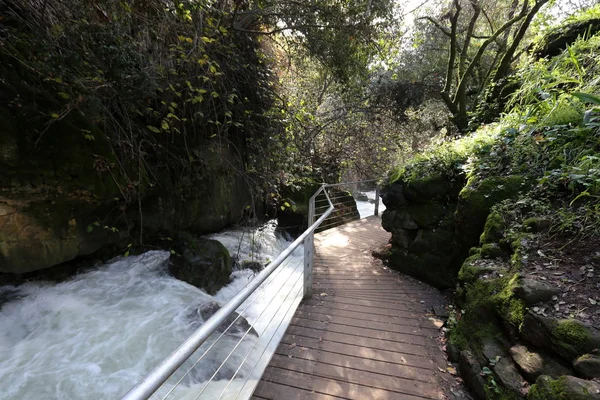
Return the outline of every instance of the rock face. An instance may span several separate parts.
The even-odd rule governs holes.
[[[43,127],[30,116],[41,114],[38,110],[24,108],[14,113],[0,109],[0,222],[0,273],[21,274],[50,267],[114,246],[124,249],[133,237],[138,238],[142,229],[146,243],[156,241],[165,236],[174,236],[177,231],[184,229],[200,234],[218,231],[239,220],[251,197],[242,177],[230,166],[239,166],[240,161],[233,151],[225,147],[204,144],[196,147],[189,142],[190,152],[203,161],[199,170],[173,177],[168,170],[173,166],[155,170],[154,182],[150,184],[146,178],[134,185],[122,177],[138,170],[137,160],[131,165],[118,165],[126,161],[116,158],[107,133],[79,113],[74,112],[50,125],[38,146],[33,145]],[[87,139],[81,132],[87,132],[94,140]],[[5,100],[7,91],[0,94],[0,99]]]
[[[382,190],[382,199],[387,208],[382,215],[382,227],[392,233],[392,248],[389,255],[389,265],[393,268],[409,274],[441,288],[453,287],[460,264],[460,252],[455,245],[455,226],[453,217],[456,207],[455,199],[462,185],[461,181],[453,182],[440,176],[435,176],[421,180],[417,180],[407,183],[399,181],[392,184]]]
[[[212,295],[223,286],[229,283],[229,279],[232,272],[232,261],[228,251],[221,243],[215,240],[200,238],[196,238],[187,233],[179,233],[175,246],[177,254],[172,257],[169,267],[170,272],[177,278],[204,290]]]

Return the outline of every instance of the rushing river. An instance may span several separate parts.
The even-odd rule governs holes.
[[[204,321],[197,309],[213,302],[223,304],[241,290],[256,274],[246,268],[234,271],[230,283],[213,296],[169,275],[167,268],[169,252],[151,251],[138,256],[122,257],[61,283],[38,282],[0,288],[0,296],[10,299],[0,306],[0,399],[30,400],[118,399],[186,339]],[[302,281],[302,250],[301,246],[288,261],[269,278],[263,287],[237,310],[247,322],[236,324],[227,334],[215,333],[196,354],[161,390],[156,398],[193,399],[243,398],[249,395],[260,376],[301,297]],[[272,260],[290,244],[290,240],[277,232],[274,222],[255,230],[232,230],[210,236],[220,241],[239,259],[264,263]],[[358,202],[361,217],[373,209],[373,203]],[[195,367],[192,363],[210,348]]]

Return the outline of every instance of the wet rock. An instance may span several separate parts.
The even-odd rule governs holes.
[[[504,387],[517,394],[521,393],[523,388],[526,384],[524,378],[522,377],[512,359],[508,358],[501,358],[498,362],[494,367],[494,372]]]
[[[524,300],[527,305],[530,306],[549,300],[554,296],[560,294],[560,289],[541,282],[534,279],[524,278],[519,281],[519,286],[515,288],[515,295]]]
[[[227,333],[234,334],[238,334],[242,335],[248,331],[248,333],[257,336],[259,335],[245,318],[234,312],[228,319],[217,328],[217,332],[222,333],[227,329]],[[188,315],[188,319],[191,321],[193,329],[197,329],[222,307],[220,304],[214,301],[210,301],[202,304],[196,308]]]
[[[530,400],[596,400],[600,399],[600,383],[589,381],[570,376],[564,376],[555,380],[548,376],[542,375],[536,380],[536,384],[530,388],[527,398]]]
[[[261,271],[264,267],[262,263],[255,261],[249,261],[245,260],[244,262],[243,260],[240,266],[241,269],[249,269],[253,271],[257,272]]]
[[[510,349],[510,353],[513,359],[523,374],[529,381],[533,382],[541,375],[547,375],[556,378],[563,375],[567,375],[571,373],[570,369],[565,367],[547,353],[525,345],[517,344]]]
[[[174,244],[174,248],[177,254],[172,257],[169,267],[171,274],[178,279],[182,280],[192,285],[205,290],[209,293],[213,294],[229,282],[229,278],[232,272],[232,261],[228,251],[219,241],[202,238],[196,238],[187,233],[183,232],[178,235]]]
[[[481,400],[487,399],[486,392],[486,383],[484,379],[480,374],[482,370],[482,366],[472,352],[467,350],[460,351],[459,360],[459,365],[462,376],[467,386],[476,399]]]
[[[579,375],[583,377],[591,379],[596,378],[600,378],[600,356],[596,354],[586,354],[574,360],[573,366]]]

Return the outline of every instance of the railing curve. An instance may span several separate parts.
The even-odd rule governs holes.
[[[191,335],[181,345],[122,397],[122,400],[146,400],[156,393],[161,387],[207,340],[214,332],[232,316],[235,312],[298,247],[302,242],[304,246],[304,274],[303,290],[304,298],[310,298],[312,287],[312,273],[314,249],[314,233],[335,210],[335,205],[327,189],[353,184],[365,183],[374,181],[360,181],[342,184],[323,184],[310,199],[309,206],[309,227],[298,238],[260,272],[248,285],[225,304]],[[319,213],[317,218],[315,203],[322,193],[327,201],[327,209]],[[375,207],[375,216],[378,212],[378,198],[379,192],[377,188]]]

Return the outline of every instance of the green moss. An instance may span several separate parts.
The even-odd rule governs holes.
[[[529,186],[527,180],[521,176],[516,176],[495,176],[486,178],[480,181],[474,176],[470,178],[467,184],[462,190],[459,195],[459,202],[456,213],[457,228],[459,232],[463,248],[467,248],[478,242],[484,228],[490,210],[494,205],[499,203],[504,200],[516,197],[522,190],[526,190]]]
[[[552,343],[572,355],[577,356],[587,352],[589,347],[591,346],[591,336],[587,329],[582,324],[575,320],[561,320],[552,331]]]
[[[521,299],[515,297],[514,293],[519,284],[520,274],[516,272],[506,283],[500,293],[494,298],[497,302],[497,307],[499,312],[504,319],[516,326],[520,326],[524,319],[527,308],[525,302]]]
[[[550,228],[550,222],[547,218],[535,217],[531,217],[523,220],[523,226],[533,233],[538,233],[546,230]]]
[[[498,242],[503,236],[503,232],[505,227],[505,223],[503,217],[498,213],[492,213],[487,217],[483,233],[480,237],[480,243],[484,244]]]
[[[548,377],[541,377],[530,389],[527,398],[529,400],[569,400],[568,394],[565,391],[565,378],[562,377],[558,379],[554,380]]]
[[[492,259],[497,258],[504,256],[504,252],[502,250],[496,243],[486,243],[482,245],[480,252],[481,256],[484,258]]]

